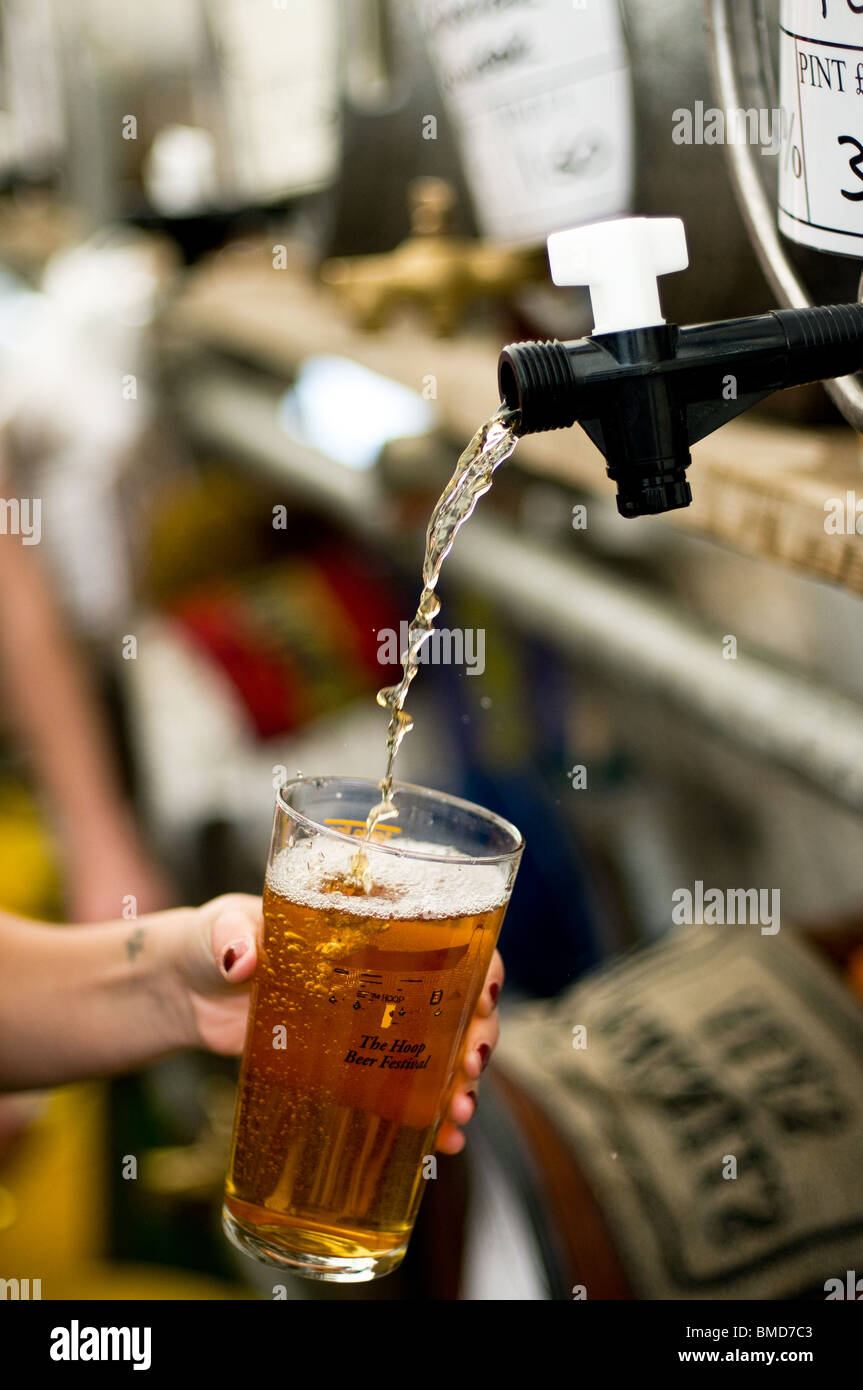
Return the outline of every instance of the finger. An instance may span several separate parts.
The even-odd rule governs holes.
[[[246,984],[251,978],[257,965],[257,945],[262,928],[261,900],[251,895],[229,894],[212,900],[198,909],[198,929],[196,933],[196,946],[191,964],[191,987],[208,992],[230,985]]]
[[[466,1137],[462,1130],[449,1121],[445,1120],[438,1134],[435,1147],[437,1151],[450,1155],[459,1153],[465,1147]]]
[[[453,1093],[447,1111],[446,1118],[448,1122],[460,1127],[467,1125],[476,1113],[479,1103],[479,1087],[477,1081],[468,1081]]]
[[[227,908],[218,915],[213,923],[211,937],[213,955],[223,977],[231,984],[241,984],[247,982],[255,972],[257,960],[255,921],[247,912],[237,908]]]
[[[478,1108],[480,1086],[478,1078],[463,1070],[459,1074],[447,1107],[446,1120],[458,1126],[466,1125],[472,1119]],[[480,1071],[484,1068],[480,1064]],[[491,1050],[489,1045],[489,1057]]]
[[[496,997],[503,979],[503,963],[496,951],[484,985],[480,1003],[484,997],[486,1004],[485,1011],[479,1006],[468,1029],[460,1061],[460,1068],[444,1121],[439,1132],[436,1147],[441,1152],[452,1154],[460,1152],[466,1141],[460,1127],[467,1124],[476,1112],[479,1101],[478,1078],[487,1065],[499,1038],[500,1024],[496,1008]]]
[[[450,1099],[443,1124],[438,1137],[438,1146],[441,1146],[441,1137],[450,1138],[464,1126],[468,1124],[475,1114],[479,1105],[479,1085],[476,1079],[470,1078],[462,1072]],[[457,1152],[461,1147],[460,1143],[456,1148],[446,1148],[445,1152]]]
[[[499,952],[495,949],[487,974],[480,997],[477,1004],[476,1015],[483,1017],[488,1017],[492,1015],[497,1007],[498,999],[504,980],[504,965]]]
[[[468,1030],[465,1043],[459,1064],[462,1075],[471,1080],[478,1079],[487,1066],[499,1039],[500,1031],[499,1017],[496,1011],[488,1018],[475,1017]]]

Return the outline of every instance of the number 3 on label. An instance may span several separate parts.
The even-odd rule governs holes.
[[[863,144],[853,136],[843,135],[838,138],[838,144],[843,145],[853,145],[858,152],[850,157],[849,164],[856,177],[863,182],[863,171],[860,166],[863,162]],[[847,199],[853,201],[863,200],[863,186],[860,190],[851,192],[841,189],[842,196]],[[863,4],[860,5],[861,11],[863,11]]]

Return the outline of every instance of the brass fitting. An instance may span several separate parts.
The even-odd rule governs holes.
[[[433,331],[442,336],[453,334],[467,305],[478,299],[499,296],[515,286],[544,278],[548,274],[544,249],[498,246],[480,240],[452,235],[448,229],[456,193],[445,179],[425,176],[412,180],[408,192],[411,214],[411,236],[387,254],[329,259],[321,266],[320,277],[345,302],[360,327],[373,332],[384,326],[396,306],[406,302],[416,304],[426,313]]]

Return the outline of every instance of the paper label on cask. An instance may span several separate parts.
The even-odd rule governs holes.
[[[826,251],[863,258],[863,4],[858,0],[782,0],[780,46],[780,87],[782,110],[782,142],[780,158],[778,227],[792,241]]]
[[[617,0],[510,0],[505,4],[467,3],[463,0],[419,0],[424,33],[444,98],[456,126],[480,229],[486,236],[515,241],[541,241],[553,230],[623,213],[630,207],[633,159],[631,77]]]

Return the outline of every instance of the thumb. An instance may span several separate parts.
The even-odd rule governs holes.
[[[193,967],[193,987],[209,992],[226,984],[237,985],[246,983],[253,976],[257,964],[258,942],[262,926],[261,900],[250,895],[230,894],[212,900],[198,909],[200,919],[197,946]]]

